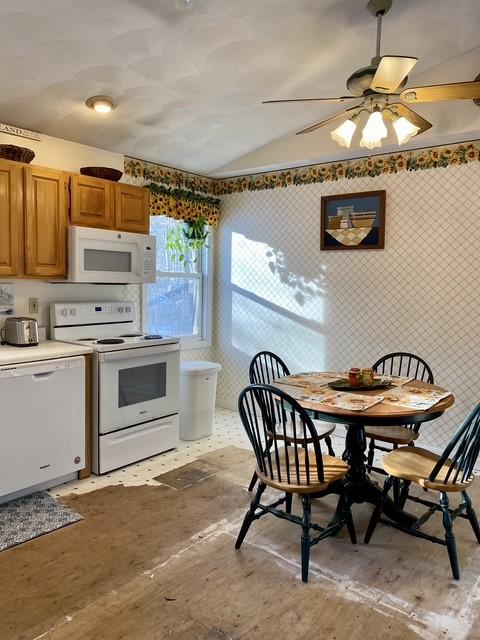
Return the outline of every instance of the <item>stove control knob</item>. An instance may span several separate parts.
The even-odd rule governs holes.
[[[77,309],[73,308],[71,309],[70,310],[70,315],[72,316],[76,316],[76,310]]]
[[[131,307],[130,306],[126,306],[128,307],[125,307],[125,311],[128,313],[132,312],[131,311]]]
[[[63,308],[62,310],[61,308],[61,313],[63,316],[67,316],[68,314],[68,310],[67,308]]]
[[[124,311],[124,307],[118,307],[118,311],[119,313],[123,313]]]

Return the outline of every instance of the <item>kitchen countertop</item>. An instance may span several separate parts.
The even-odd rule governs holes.
[[[93,352],[93,349],[89,346],[71,344],[58,341],[41,341],[38,346],[28,347],[17,347],[9,345],[0,345],[0,366],[5,365],[44,360],[87,354]]]

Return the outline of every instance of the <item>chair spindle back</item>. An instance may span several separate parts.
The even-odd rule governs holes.
[[[251,384],[271,384],[274,380],[291,374],[287,366],[282,359],[272,352],[266,351],[261,351],[252,358],[249,369],[249,378]]]
[[[471,483],[474,468],[480,452],[480,403],[478,403],[456,432],[446,447],[430,475],[429,480],[433,481],[437,480],[437,476],[444,465],[449,459],[450,463],[444,479],[441,480],[445,483],[449,482],[458,483]]]
[[[247,387],[239,394],[238,408],[242,422],[254,450],[259,470],[274,482],[293,484],[301,486],[325,482],[320,442],[315,428],[310,417],[297,401],[286,393],[270,385],[254,384]],[[308,440],[312,443],[312,450],[301,444]],[[288,434],[289,446],[284,446]]]
[[[372,368],[376,372],[381,374],[390,375],[407,376],[430,384],[434,384],[434,378],[432,370],[425,360],[420,357],[410,353],[404,352],[395,352],[386,355],[375,362]]]

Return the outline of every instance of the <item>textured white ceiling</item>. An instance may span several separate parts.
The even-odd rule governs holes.
[[[291,133],[338,110],[332,105],[260,105],[261,99],[345,94],[345,78],[355,69],[368,64],[375,46],[375,21],[365,10],[366,0],[193,0],[188,4],[183,0],[2,0],[0,5],[0,121],[32,129],[48,134],[199,172],[212,173],[276,139],[292,138]],[[460,81],[473,79],[471,68],[465,69],[465,55],[480,61],[479,47],[480,0],[394,0],[394,6],[384,21],[382,53],[411,54],[421,58],[410,81]],[[461,120],[456,115],[456,102],[448,105],[422,105],[421,113],[435,124],[428,136],[480,130],[480,110],[471,103],[462,105]],[[85,99],[96,94],[112,95],[119,107],[106,117],[85,108]],[[318,150],[304,160],[323,161],[336,152],[325,130],[316,135]],[[287,161],[288,152],[284,150],[275,162]],[[296,151],[296,162],[302,161],[302,151]]]

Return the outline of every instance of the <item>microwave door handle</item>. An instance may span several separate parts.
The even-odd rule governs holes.
[[[100,352],[98,355],[98,360],[102,362],[109,361],[124,360],[128,360],[146,356],[159,355],[170,352],[179,351],[180,347],[179,343],[174,343],[170,344],[165,344],[148,347],[135,348],[106,352]]]

